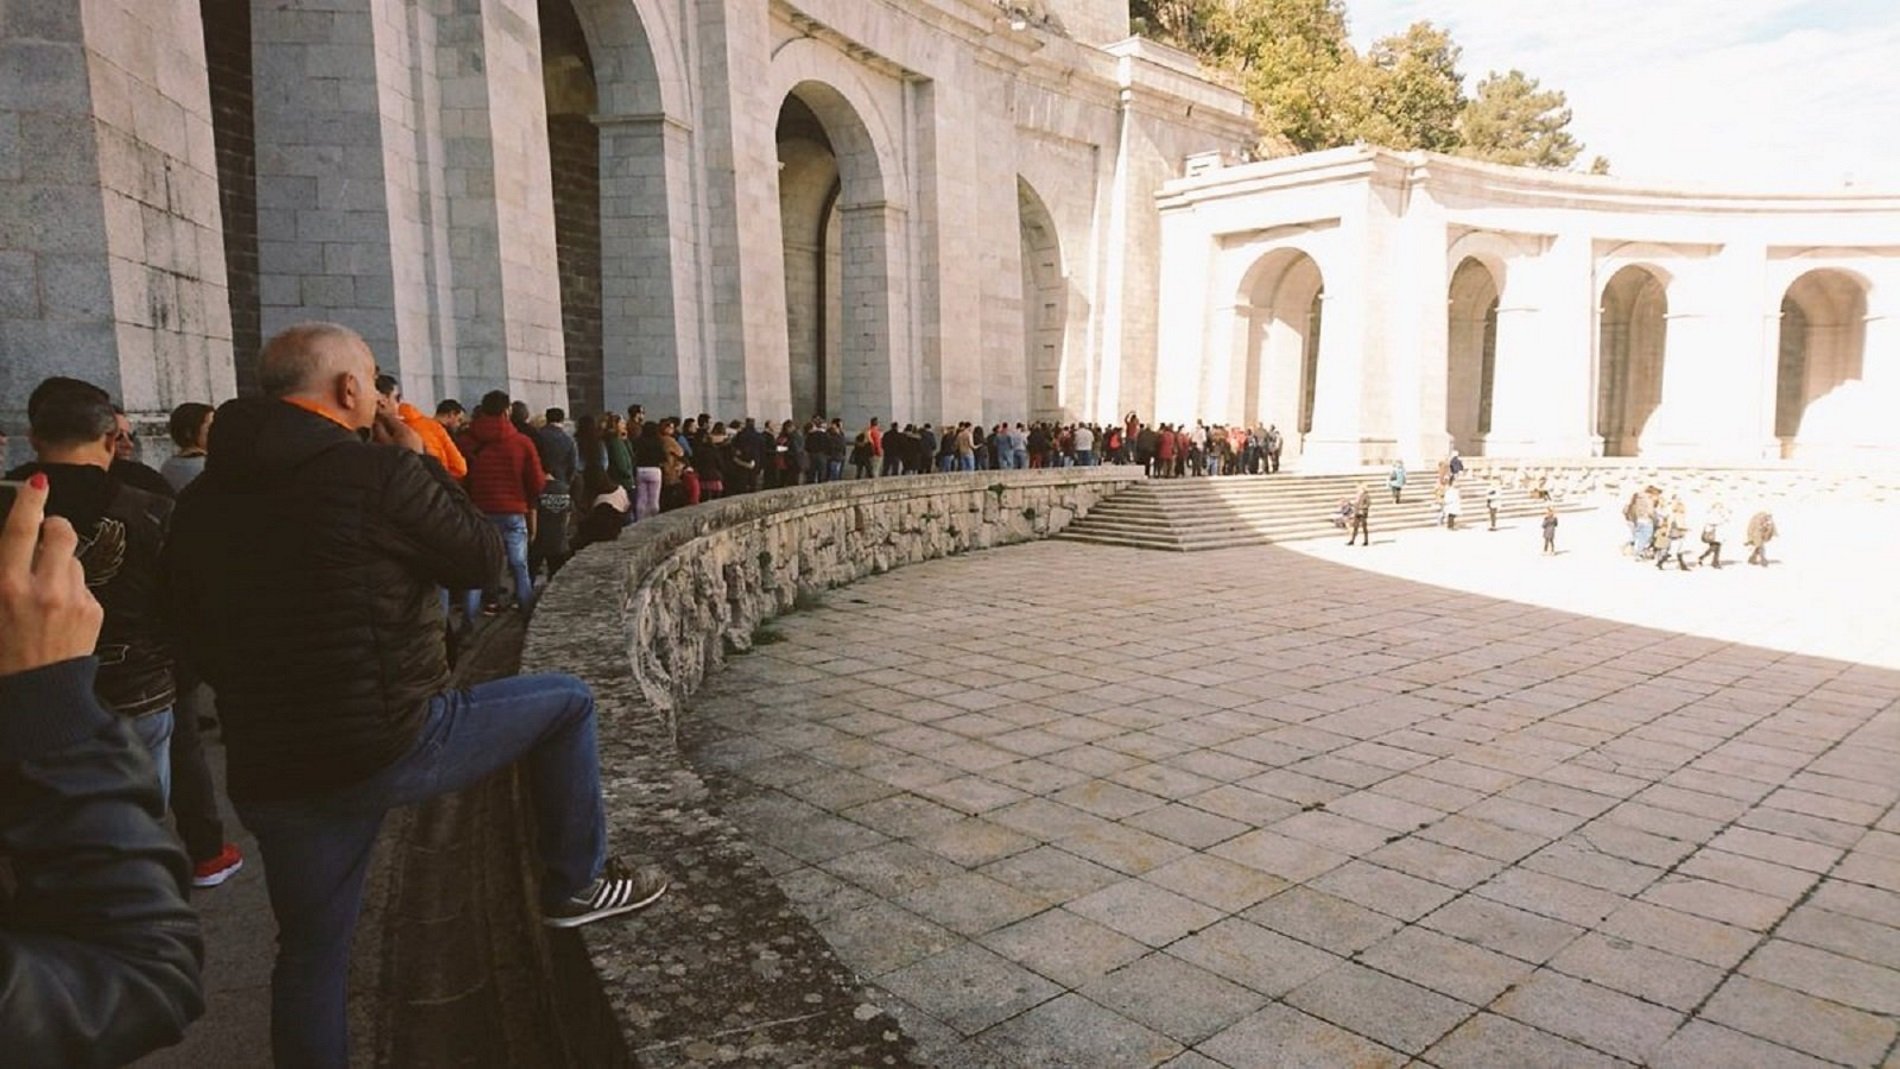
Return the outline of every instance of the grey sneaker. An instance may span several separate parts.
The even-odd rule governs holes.
[[[601,876],[591,886],[544,913],[543,923],[550,927],[573,928],[606,918],[639,910],[651,904],[663,895],[669,885],[669,878],[657,869],[643,868],[629,876],[617,861],[610,858]]]

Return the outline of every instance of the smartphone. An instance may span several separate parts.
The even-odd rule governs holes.
[[[11,510],[20,490],[25,485],[19,481],[0,480],[0,523],[4,523]]]

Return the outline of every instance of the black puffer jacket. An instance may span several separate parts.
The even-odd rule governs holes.
[[[12,865],[13,885],[0,894],[0,1062],[10,1068],[120,1066],[159,1046],[176,1042],[203,1010],[201,926],[183,895],[189,867],[183,852],[161,822],[164,809],[150,755],[128,728],[93,699],[95,659],[86,657],[0,678],[0,855]]]
[[[109,709],[125,716],[137,716],[166,708],[175,702],[173,659],[158,600],[159,561],[174,503],[169,498],[137,489],[105,469],[89,465],[28,463],[7,475],[20,481],[39,471],[50,479],[47,513],[67,518],[82,539],[78,554],[86,571],[87,583],[106,612],[96,651],[100,664],[97,679],[98,699]]]
[[[238,801],[264,801],[308,796],[368,778],[408,752],[420,732],[429,698],[445,687],[448,675],[437,587],[478,588],[497,572],[503,559],[500,536],[434,461],[396,447],[372,445],[329,419],[276,399],[240,399],[218,409],[204,474],[187,488],[174,515],[167,574],[170,601],[190,660],[215,690],[228,744],[230,797]]]

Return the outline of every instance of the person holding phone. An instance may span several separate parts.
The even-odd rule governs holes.
[[[23,484],[0,484],[0,810],[0,851],[12,859],[12,887],[0,896],[0,1063],[21,1068],[119,1066],[181,1038],[187,1025],[203,1013],[201,928],[184,895],[186,857],[163,825],[157,775],[145,747],[94,696],[99,661],[93,654],[105,615],[77,553],[81,540],[67,519],[45,517],[51,482],[46,473],[35,473]]]

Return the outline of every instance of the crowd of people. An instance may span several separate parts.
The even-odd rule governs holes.
[[[1726,503],[1717,496],[1695,514],[1681,495],[1666,496],[1659,487],[1650,484],[1632,493],[1621,513],[1631,532],[1622,552],[1636,561],[1653,562],[1658,571],[1673,563],[1679,572],[1706,565],[1717,571],[1723,566],[1723,547],[1734,539],[1734,519]],[[1777,533],[1772,513],[1762,510],[1751,515],[1742,528],[1743,543],[1749,550],[1748,565],[1768,566],[1767,547]],[[1701,549],[1692,566],[1688,555],[1698,545]]]

